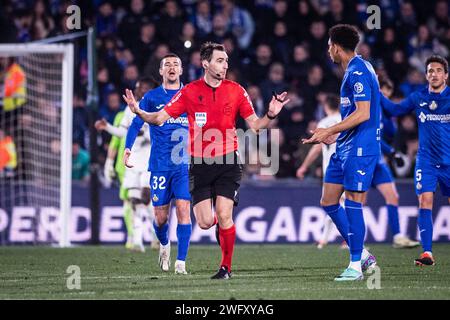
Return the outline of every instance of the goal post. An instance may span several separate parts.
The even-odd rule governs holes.
[[[0,207],[30,206],[38,210],[42,207],[51,207],[59,209],[58,218],[59,231],[55,233],[60,237],[49,242],[58,242],[60,247],[70,247],[70,228],[72,169],[72,141],[74,50],[73,44],[0,44],[0,58],[13,58],[22,69],[25,76],[25,104],[12,107],[16,110],[6,110],[6,101],[7,97],[2,94],[2,116],[0,124],[0,129],[11,134],[16,138],[17,164],[13,177],[3,178],[3,189],[10,189],[0,197]],[[21,126],[28,121],[32,122],[23,127]],[[53,123],[49,119],[54,120],[59,123]],[[53,146],[47,146],[50,141]]]

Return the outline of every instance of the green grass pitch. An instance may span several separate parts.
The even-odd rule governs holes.
[[[394,299],[450,299],[450,244],[435,244],[433,250],[438,265],[432,267],[417,267],[412,264],[420,249],[393,249],[390,245],[368,245],[378,259],[381,289],[368,289],[366,280],[372,275],[366,275],[364,281],[348,283],[337,283],[332,280],[347,266],[348,252],[333,244],[319,251],[312,245],[236,245],[233,263],[233,277],[228,281],[214,281],[209,279],[215,272],[220,259],[220,249],[214,245],[203,246],[191,245],[187,265],[189,276],[173,275],[173,265],[176,255],[176,245],[172,246],[172,271],[164,274],[157,264],[158,252],[149,249],[143,254],[127,251],[124,247],[112,246],[88,246],[63,249],[47,247],[0,247],[0,299],[209,299]],[[71,265],[79,265],[81,273],[81,290],[68,290],[67,285],[67,268]]]

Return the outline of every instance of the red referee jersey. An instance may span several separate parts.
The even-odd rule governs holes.
[[[209,86],[202,78],[187,85],[177,93],[165,107],[164,110],[174,119],[187,112],[189,124],[189,152],[191,156],[198,157],[209,158],[223,155],[236,151],[238,147],[236,131],[235,127],[237,113],[244,119],[246,119],[255,113],[250,99],[244,88],[237,83],[229,80],[223,80],[221,84],[216,88]]]

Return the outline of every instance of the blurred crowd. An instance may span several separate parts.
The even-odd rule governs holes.
[[[265,113],[273,91],[288,91],[291,101],[273,123],[273,128],[280,128],[280,168],[276,177],[294,177],[309,148],[299,143],[324,115],[324,104],[329,93],[338,94],[343,71],[327,57],[328,28],[338,23],[356,24],[364,36],[357,52],[372,63],[380,77],[391,79],[394,86],[393,100],[399,100],[425,85],[424,60],[433,53],[449,57],[450,39],[449,5],[446,0],[415,1],[273,0],[236,1],[230,0],[179,0],[155,1],[133,0],[129,1],[109,0],[76,1],[54,0],[9,0],[0,5],[0,42],[27,42],[75,32],[67,27],[67,7],[76,3],[81,9],[82,30],[95,25],[97,33],[99,107],[98,116],[112,123],[116,114],[125,108],[121,95],[125,88],[133,88],[139,78],[145,76],[160,81],[158,69],[160,59],[171,51],[181,56],[184,69],[182,80],[185,84],[202,76],[199,48],[204,41],[215,41],[225,45],[229,58],[228,78],[237,81],[246,88],[259,117]],[[77,149],[88,150],[89,133],[88,114],[86,106],[87,63],[86,40],[81,40],[77,44],[74,107],[74,142]],[[408,115],[397,119],[398,132],[392,143],[397,150],[407,155],[412,165],[417,149],[417,124],[414,116]],[[372,4],[378,4],[381,10],[381,29],[369,30],[366,25],[367,17],[366,8]],[[307,175],[319,179],[322,174],[320,158]],[[109,138],[102,136],[100,162],[104,162]],[[248,178],[261,179],[254,166],[248,166],[246,171]],[[412,168],[396,173],[400,176],[412,176]],[[246,128],[242,120],[238,126]]]

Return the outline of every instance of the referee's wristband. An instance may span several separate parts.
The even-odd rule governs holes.
[[[276,115],[272,117],[270,116],[269,115],[267,111],[266,115],[268,119],[273,120],[278,116]]]

